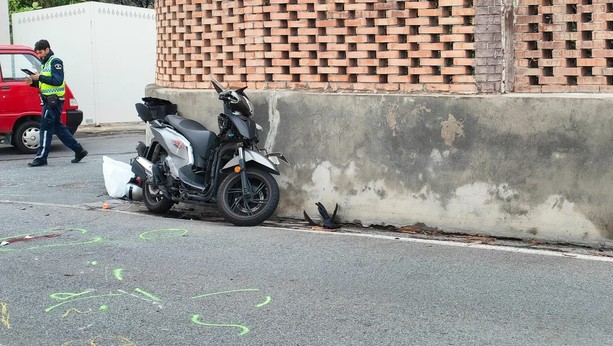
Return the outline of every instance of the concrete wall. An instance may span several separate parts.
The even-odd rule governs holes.
[[[37,40],[44,38],[49,40],[53,50],[65,63],[66,79],[84,113],[84,123],[95,124],[117,122],[138,121],[133,106],[143,95],[143,86],[153,82],[155,77],[155,51],[156,47],[155,10],[94,2],[87,2],[78,4],[13,14],[14,43],[32,47]]]
[[[613,142],[611,138],[613,131],[613,95],[535,95],[458,96],[378,95],[259,91],[247,92],[256,105],[256,120],[266,129],[265,148],[283,152],[292,164],[281,166],[282,175],[278,179],[283,192],[277,215],[301,219],[303,209],[316,214],[315,202],[320,201],[329,207],[339,203],[341,221],[372,225],[411,225],[420,223],[450,231],[510,237],[591,243],[613,242],[613,195],[609,189],[613,176]],[[166,89],[149,85],[147,95],[165,98],[179,104],[179,112],[187,117],[199,120],[212,129],[217,129],[216,116],[223,109],[212,91]]]

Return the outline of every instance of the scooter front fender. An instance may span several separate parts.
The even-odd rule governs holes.
[[[265,156],[256,151],[248,149],[244,149],[244,159],[246,164],[252,162],[267,170],[272,174],[280,175],[276,165],[272,162]],[[224,171],[240,165],[239,164],[240,159],[239,156],[235,156],[221,169]]]

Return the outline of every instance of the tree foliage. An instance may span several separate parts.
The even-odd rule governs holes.
[[[153,8],[154,4],[154,0],[99,0],[99,2],[109,3],[121,5],[138,7],[147,8]]]
[[[22,0],[9,0],[8,2],[8,6],[9,16],[10,18],[10,14],[15,13],[28,11],[40,8],[38,4],[39,3],[35,3]]]

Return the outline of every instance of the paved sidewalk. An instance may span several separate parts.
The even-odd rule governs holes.
[[[106,123],[97,125],[81,124],[78,129],[76,133],[77,135],[82,134],[99,134],[103,133],[108,134],[116,133],[135,132],[140,132],[144,133],[146,128],[146,123],[139,121],[137,122]]]

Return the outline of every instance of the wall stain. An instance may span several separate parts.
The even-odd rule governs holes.
[[[452,147],[455,140],[456,136],[463,137],[464,133],[463,124],[459,121],[450,113],[447,120],[441,123],[442,126],[441,131],[441,137],[444,141],[447,146]]]
[[[388,126],[392,131],[392,136],[396,136],[397,121],[396,116],[398,113],[398,105],[393,105],[393,106],[389,108],[387,113],[386,114],[386,118]]]

